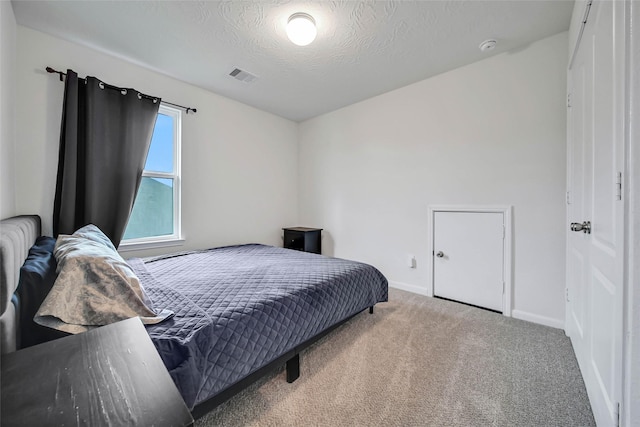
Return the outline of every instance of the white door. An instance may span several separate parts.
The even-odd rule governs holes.
[[[569,68],[568,152],[567,284],[566,331],[571,339],[584,379],[597,424],[601,426],[617,426],[621,388],[623,312],[623,204],[618,184],[623,169],[624,125],[624,73],[624,2],[598,1],[593,3],[575,57]]]
[[[433,223],[434,237],[433,271],[434,277],[434,295],[441,297],[503,312],[504,230],[504,214],[499,212],[448,212],[436,211],[434,215]]]

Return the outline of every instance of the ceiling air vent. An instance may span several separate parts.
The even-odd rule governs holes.
[[[242,81],[246,83],[249,83],[253,81],[258,77],[246,71],[242,70],[238,68],[236,68],[228,74],[238,80]]]

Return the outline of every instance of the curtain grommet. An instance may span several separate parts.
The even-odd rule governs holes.
[[[105,89],[105,87],[104,83],[100,81],[98,84],[99,88],[103,90]]]

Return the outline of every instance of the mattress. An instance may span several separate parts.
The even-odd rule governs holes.
[[[175,311],[175,317],[160,324],[146,326],[149,334],[174,381],[190,409],[223,391],[240,380],[330,327],[365,309],[388,299],[388,283],[384,276],[372,266],[357,262],[257,244],[250,244],[183,253],[146,259],[133,259],[128,261],[140,279],[155,307]]]

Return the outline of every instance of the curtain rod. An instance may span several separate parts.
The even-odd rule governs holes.
[[[196,114],[197,110],[196,108],[187,107],[177,104],[165,101],[161,101],[162,103],[175,107],[185,110],[186,114],[189,114],[190,111]],[[45,70],[49,73],[55,73],[59,75],[59,77],[60,81],[64,81],[63,76],[66,76],[66,73],[56,70],[51,67],[47,66]],[[121,88],[109,85],[112,88],[120,90]]]

